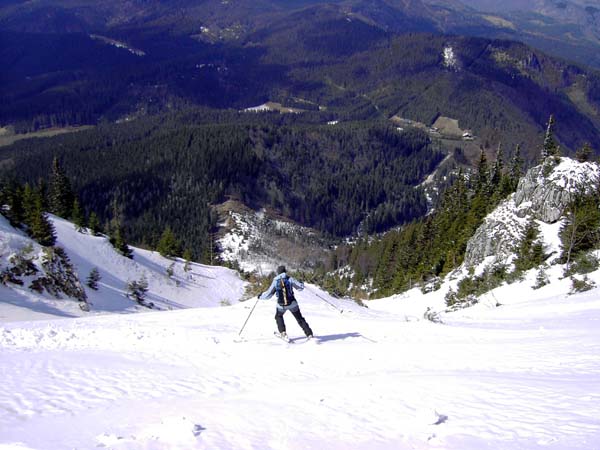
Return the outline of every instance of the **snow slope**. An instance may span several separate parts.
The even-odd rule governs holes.
[[[273,337],[273,301],[259,301],[238,343],[235,338],[255,303],[254,299],[225,308],[199,308],[158,313],[5,323],[0,332],[0,448],[51,449],[427,449],[600,449],[600,297],[598,289],[569,296],[567,279],[533,292],[528,281],[498,289],[492,295],[504,306],[492,307],[483,302],[477,307],[441,316],[445,324],[434,324],[419,317],[425,298],[414,291],[400,298],[371,302],[367,310],[350,301],[332,299],[312,285],[297,294],[303,311],[319,339],[286,344]],[[285,315],[291,337],[300,337],[301,331],[290,315]],[[326,299],[344,311],[340,313],[321,299]],[[591,277],[600,283],[600,273]]]
[[[125,313],[149,311],[126,297],[128,283],[146,277],[149,286],[148,301],[154,303],[158,309],[177,309],[193,307],[216,306],[236,302],[243,296],[245,283],[236,272],[222,267],[214,267],[191,263],[188,271],[184,270],[185,260],[174,261],[161,256],[156,252],[133,248],[134,259],[126,258],[117,253],[107,239],[77,232],[72,223],[54,216],[50,216],[57,233],[57,245],[65,249],[82,283],[84,283],[92,268],[97,267],[101,276],[98,291],[85,288],[91,308],[91,313],[82,312],[76,301],[65,298],[57,299],[46,294],[42,296],[29,290],[27,282],[22,288],[14,285],[0,286],[0,323],[5,321],[53,318],[57,316],[72,317],[111,313]],[[33,247],[33,254],[40,258],[42,253],[41,247],[27,237],[20,231],[13,228],[4,217],[0,216],[0,263],[4,267],[11,256],[29,245]],[[173,276],[167,276],[167,268],[173,264]]]
[[[503,286],[485,295],[475,307],[451,313],[440,313],[442,324],[423,320],[427,307],[440,312],[450,283],[425,296],[417,289],[392,298],[369,302],[366,309],[349,300],[333,299],[313,285],[297,294],[303,313],[318,337],[306,343],[291,315],[285,316],[292,345],[274,338],[274,301],[240,301],[245,283],[231,270],[194,264],[190,272],[183,272],[183,262],[177,262],[171,279],[165,273],[171,262],[155,253],[136,249],[133,261],[117,255],[105,239],[77,233],[71,223],[53,217],[59,240],[84,280],[93,266],[103,274],[99,292],[87,290],[93,311],[84,314],[73,301],[32,294],[27,288],[0,286],[0,450],[11,449],[291,449],[600,449],[600,288],[570,296],[571,280],[562,278],[560,265],[548,269],[551,284],[533,291],[535,270],[522,282]],[[151,312],[136,306],[123,295],[127,281],[146,275],[150,285],[150,299],[165,311]],[[31,241],[0,218],[0,253],[2,263]],[[588,276],[600,285],[600,271]],[[191,308],[229,303],[229,307]],[[239,332],[253,310],[240,339]],[[546,230],[549,240],[556,230]]]

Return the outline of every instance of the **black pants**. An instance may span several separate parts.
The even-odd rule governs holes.
[[[299,307],[294,308],[289,310],[293,315],[306,336],[313,335],[312,331],[310,327],[302,315]],[[288,309],[281,309],[277,308],[276,311],[275,318],[277,325],[278,331],[281,333],[286,332],[286,329],[283,316]]]

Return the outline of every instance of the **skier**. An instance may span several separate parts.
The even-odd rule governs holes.
[[[261,294],[258,298],[263,300],[270,299],[276,292],[277,296],[277,304],[275,318],[280,337],[289,342],[286,332],[286,329],[283,317],[286,311],[290,311],[309,340],[313,337],[313,333],[310,327],[302,315],[298,304],[295,298],[293,288],[300,290],[304,290],[304,283],[293,278],[287,275],[285,266],[279,266],[277,270],[278,275],[273,280],[268,290]]]

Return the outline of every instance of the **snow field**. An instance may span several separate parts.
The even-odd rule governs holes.
[[[522,299],[495,309],[478,308],[444,316],[445,325],[419,320],[406,321],[410,298],[396,301],[395,310],[388,301],[372,302],[367,310],[351,302],[333,299],[312,287],[298,294],[302,311],[319,339],[286,344],[273,337],[274,302],[260,300],[244,331],[242,342],[234,342],[255,300],[228,307],[5,324],[0,331],[0,406],[0,443],[21,444],[24,448],[205,449],[300,449],[315,448],[398,449],[427,448],[461,449],[501,448],[512,449],[600,449],[600,301],[596,292],[567,297],[563,294],[535,302]],[[302,333],[290,314],[284,316],[292,339]],[[315,292],[345,310],[341,314],[315,296]],[[566,304],[584,305],[577,309]]]

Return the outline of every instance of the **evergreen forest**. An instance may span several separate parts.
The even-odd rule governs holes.
[[[352,122],[334,125],[322,124],[310,115],[281,115],[277,113],[239,113],[231,111],[214,112],[191,110],[184,113],[154,116],[126,123],[101,125],[93,129],[42,140],[34,139],[20,141],[0,151],[3,190],[15,193],[15,186],[36,186],[43,192],[51,177],[51,168],[58,162],[69,183],[72,194],[68,209],[52,209],[57,215],[71,219],[74,209],[87,220],[93,215],[104,231],[139,246],[155,249],[167,227],[180,243],[180,252],[188,250],[196,260],[206,260],[214,247],[214,235],[218,219],[214,206],[232,198],[256,209],[264,208],[334,237],[349,236],[360,230],[369,233],[380,232],[422,216],[428,211],[427,199],[418,185],[433,171],[444,157],[423,131],[415,130],[399,131],[387,122],[372,121]],[[76,199],[78,208],[71,207]]]

